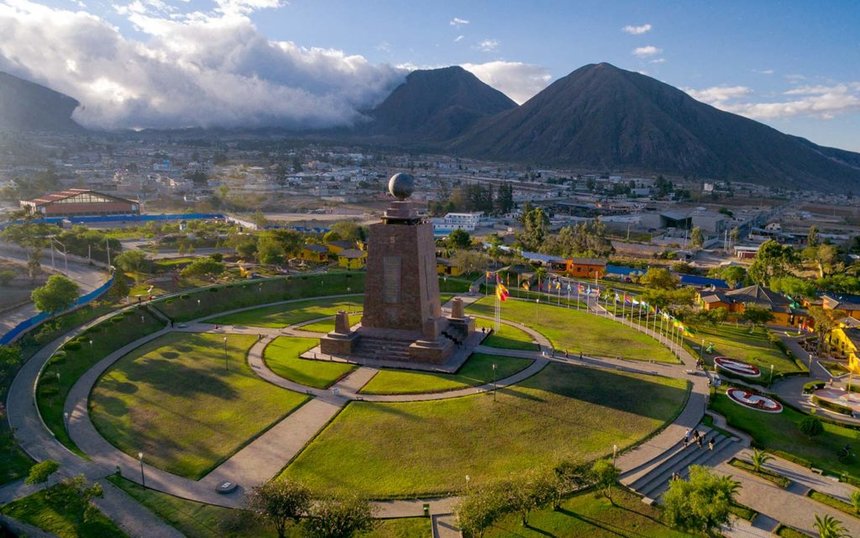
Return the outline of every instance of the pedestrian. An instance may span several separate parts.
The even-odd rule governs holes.
[[[708,447],[709,451],[713,451],[714,449],[714,440],[712,439],[711,438],[708,442]]]
[[[583,358],[583,353],[581,350],[579,354],[579,359],[582,360]]]
[[[693,429],[692,436],[694,441],[698,440],[700,434],[697,429]]]
[[[569,356],[568,350],[565,350],[565,357],[566,359],[570,357]]]
[[[696,443],[699,448],[703,448],[703,437],[697,437],[696,439]]]

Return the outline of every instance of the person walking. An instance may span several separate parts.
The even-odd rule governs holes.
[[[713,451],[714,449],[714,442],[713,438],[708,441],[708,449],[709,451]]]

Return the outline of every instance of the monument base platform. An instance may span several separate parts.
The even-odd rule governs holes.
[[[344,339],[323,337],[320,345],[302,354],[300,358],[344,362],[378,368],[392,368],[444,373],[455,373],[488,335],[480,331],[471,333],[465,341],[457,344],[444,337],[442,342],[426,342],[421,340],[421,334],[416,332],[387,330],[378,332],[372,329],[359,329],[352,333],[357,337],[347,343]],[[345,348],[351,344],[351,351],[338,351]]]

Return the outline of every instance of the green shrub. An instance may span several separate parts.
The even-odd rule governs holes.
[[[852,413],[852,409],[832,402],[822,400],[816,396],[813,396],[812,399],[813,403],[823,408],[831,410],[841,414],[848,415],[850,416]]]
[[[802,433],[809,437],[813,437],[822,433],[824,429],[821,420],[814,416],[807,416],[800,422],[799,427]]]
[[[824,381],[814,381],[803,384],[803,394],[809,394],[817,390],[824,388],[826,384]]]
[[[69,351],[76,351],[81,349],[81,345],[79,341],[72,340],[63,345],[63,349]]]
[[[190,298],[191,297],[187,294],[181,294],[180,297],[180,299],[186,300]]]

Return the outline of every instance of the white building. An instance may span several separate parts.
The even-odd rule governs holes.
[[[472,233],[480,224],[483,218],[483,212],[470,212],[468,213],[447,213],[444,217],[432,219],[434,229],[434,233],[439,234],[449,233],[454,230],[461,229]]]

